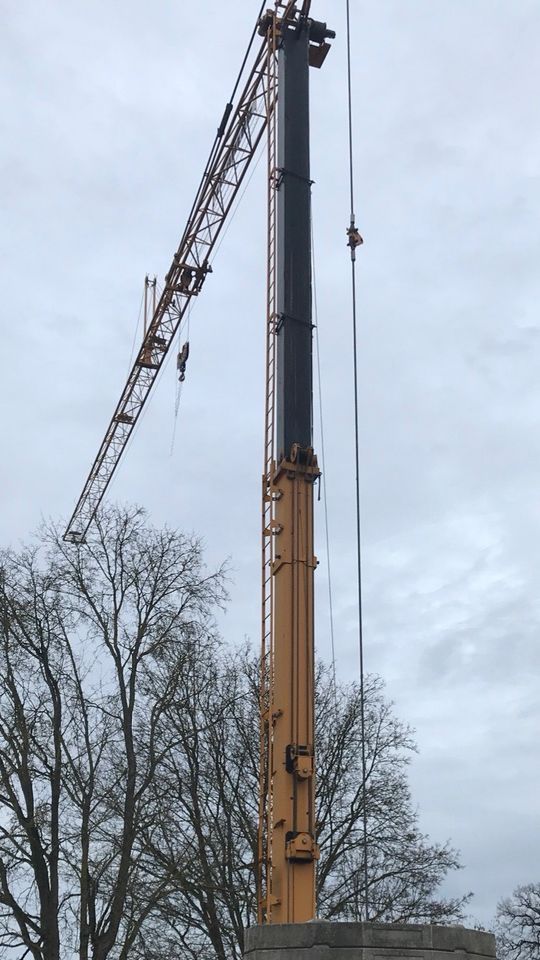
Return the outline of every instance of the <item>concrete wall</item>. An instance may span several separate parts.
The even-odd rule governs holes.
[[[245,960],[469,960],[493,960],[495,956],[495,937],[491,934],[470,930],[460,926],[449,927],[430,925],[381,924],[371,923],[345,923],[322,921],[314,921],[306,924],[272,925],[251,928],[246,934]]]

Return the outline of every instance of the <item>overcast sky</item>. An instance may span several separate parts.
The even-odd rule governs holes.
[[[474,890],[473,915],[489,923],[498,899],[519,883],[539,879],[540,585],[540,201],[538,100],[540,51],[539,0],[353,0],[357,221],[366,242],[359,255],[363,547],[366,667],[383,675],[399,716],[415,726],[420,753],[410,773],[423,829],[458,846],[466,869],[447,885],[451,892]],[[168,269],[260,2],[239,3],[105,0],[2,0],[0,122],[2,321],[1,545],[27,538],[42,516],[69,517],[126,377],[145,272],[162,276]],[[223,634],[228,639],[259,638],[259,528],[264,356],[265,208],[263,160],[219,251],[191,321],[191,353],[172,455],[176,371],[169,364],[113,485],[110,496],[142,503],[157,524],[167,522],[203,535],[210,564],[229,556],[234,578]],[[323,71],[312,73],[312,162],[319,321],[338,672],[346,679],[357,670],[357,615],[355,603],[354,482],[347,189],[344,2],[313,0],[312,12],[339,32]],[[318,650],[330,653],[322,509],[317,507]]]

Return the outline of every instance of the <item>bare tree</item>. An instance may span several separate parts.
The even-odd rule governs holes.
[[[76,952],[81,960],[103,960],[110,956],[126,960],[150,912],[170,890],[172,873],[147,871],[139,840],[159,814],[162,800],[155,788],[173,746],[167,713],[173,701],[181,711],[185,677],[193,663],[213,662],[216,644],[212,611],[223,599],[223,572],[205,573],[199,541],[173,532],[151,530],[138,510],[110,510],[102,515],[88,545],[82,548],[67,547],[52,529],[45,534],[41,550],[4,554],[0,561],[0,945],[36,960],[57,960]]]
[[[540,883],[531,883],[517,887],[511,896],[500,901],[497,908],[495,932],[497,939],[497,950],[500,960],[540,960]]]
[[[152,530],[139,510],[110,510],[102,514],[87,546],[66,546],[52,529],[47,530],[38,549],[0,555],[0,947],[13,958],[107,960],[224,960],[242,955],[244,929],[256,920],[255,880],[258,774],[258,664],[248,649],[227,650],[219,644],[212,612],[224,600],[223,571],[206,574],[198,541],[170,531]],[[365,695],[367,770],[364,784],[361,763],[360,695],[354,684],[334,689],[330,673],[321,667],[317,681],[318,828],[321,857],[318,874],[319,915],[339,919],[359,919],[365,895],[362,817],[367,803],[369,896],[372,920],[451,922],[461,918],[466,897],[446,900],[436,892],[447,872],[459,866],[457,854],[448,844],[434,843],[420,832],[407,785],[407,765],[415,747],[410,729],[395,718],[379,678],[368,678]]]
[[[158,960],[162,943],[168,942],[171,956],[181,950],[183,956],[216,960],[242,956],[244,928],[256,921],[255,884],[258,772],[258,666],[247,650],[227,654],[215,667],[207,685],[198,684],[198,698],[183,694],[181,703],[190,702],[188,711],[171,704],[168,712],[176,746],[167,759],[167,770],[159,789],[170,797],[145,838],[146,855],[154,866],[160,864],[166,874],[177,872],[177,888],[161,900],[153,918],[154,936],[139,946],[136,958]],[[436,893],[447,872],[459,867],[459,857],[449,844],[434,843],[420,832],[407,785],[407,764],[415,746],[410,729],[394,717],[380,678],[369,678],[366,686],[368,853],[369,894],[372,920],[449,923],[461,920],[468,897],[444,898]],[[319,915],[327,918],[360,919],[364,900],[363,789],[360,742],[360,695],[355,685],[334,688],[330,673],[321,667],[317,681],[318,826],[321,857],[318,878]]]

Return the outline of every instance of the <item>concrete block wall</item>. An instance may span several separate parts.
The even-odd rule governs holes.
[[[357,923],[342,923],[317,920],[306,924],[272,925],[252,928],[246,932],[245,960],[470,960],[495,960],[495,939],[492,934],[468,929],[461,926],[451,926]]]

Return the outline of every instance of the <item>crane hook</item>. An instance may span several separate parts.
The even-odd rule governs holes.
[[[184,382],[186,373],[186,368],[187,362],[189,355],[189,341],[186,341],[179,352],[177,356],[177,368],[179,376],[179,382]]]

